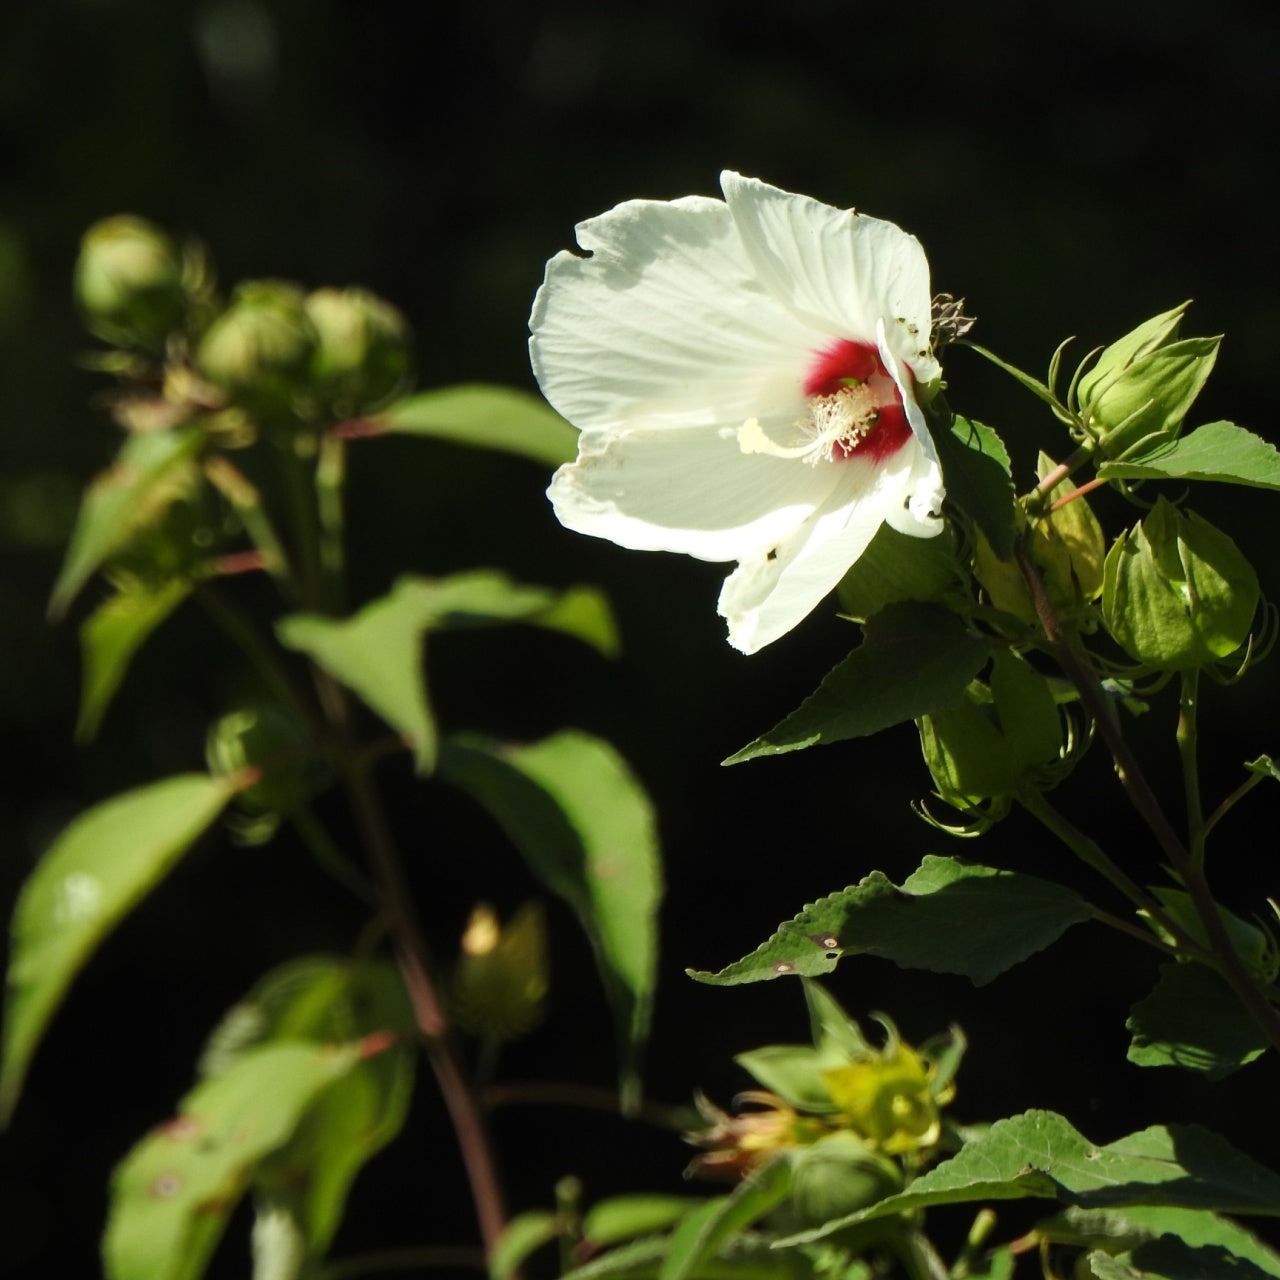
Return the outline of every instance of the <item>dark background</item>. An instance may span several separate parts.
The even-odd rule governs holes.
[[[115,431],[90,401],[102,383],[74,366],[82,345],[67,287],[80,233],[93,219],[127,210],[206,239],[226,283],[250,275],[369,286],[397,303],[414,322],[421,386],[482,379],[530,388],[524,323],[547,256],[572,243],[572,224],[629,197],[714,193],[723,166],[900,222],[925,242],[936,287],[967,296],[981,342],[1035,372],[1069,333],[1084,351],[1190,296],[1189,333],[1228,333],[1195,422],[1227,417],[1271,435],[1277,346],[1275,184],[1280,9],[1243,0],[946,5],[496,2],[474,4],[140,0],[9,2],[0,17],[0,714],[2,745],[0,899],[7,903],[51,836],[78,810],[120,789],[200,765],[205,726],[233,697],[233,656],[192,609],[146,650],[93,749],[71,746],[78,682],[74,621],[50,628],[42,613],[82,484],[112,456]],[[725,645],[713,607],[722,567],[623,551],[560,531],[542,495],[547,477],[530,464],[417,442],[381,441],[356,452],[351,509],[360,601],[385,590],[396,573],[498,565],[531,582],[601,582],[616,600],[627,652],[615,666],[553,638],[514,632],[436,646],[431,668],[443,723],[528,738],[573,723],[616,740],[657,798],[667,863],[664,955],[649,1078],[653,1097],[681,1103],[699,1086],[723,1102],[746,1082],[729,1057],[763,1042],[804,1037],[803,1001],[794,983],[715,991],[682,976],[734,960],[807,902],[879,868],[900,881],[927,851],[959,853],[1092,886],[1032,824],[1014,816],[983,844],[955,846],[909,813],[928,787],[912,731],[722,771],[717,762],[793,708],[857,637],[825,611],[749,660]],[[287,839],[254,851],[207,839],[102,949],[51,1028],[0,1158],[0,1272],[17,1277],[93,1274],[109,1168],[185,1091],[205,1031],[265,968],[301,952],[350,946],[361,918]],[[958,1021],[973,1042],[954,1111],[970,1121],[1049,1106],[1101,1142],[1159,1120],[1203,1120],[1275,1164],[1274,1063],[1253,1066],[1224,1087],[1124,1064],[1126,1009],[1151,985],[1152,960],[1133,944],[1079,927],[1053,949],[985,988],[867,960],[845,963],[831,984],[853,1014],[884,1008],[915,1041]],[[678,1189],[686,1151],[671,1138],[575,1111],[504,1112],[496,1125],[516,1209],[548,1204],[556,1177],[579,1173],[589,1199],[627,1189]],[[535,890],[501,836],[469,802],[385,772],[427,927],[448,947],[478,896],[510,910]],[[425,1079],[406,1137],[359,1182],[337,1251],[471,1238],[454,1148]],[[608,1084],[610,1034],[584,942],[553,906],[555,989],[550,1021],[506,1060],[503,1076]],[[953,405],[1002,428],[1026,485],[1038,447],[1064,449],[1034,400],[963,351],[946,365]],[[1207,795],[1231,788],[1239,761],[1275,748],[1275,664],[1242,688],[1209,694]],[[1107,762],[1096,752],[1061,796],[1140,877],[1157,875],[1158,856],[1121,808]],[[1221,828],[1219,884],[1247,912],[1279,888],[1274,835],[1238,816]],[[1276,597],[1274,500],[1240,489],[1196,500],[1260,561],[1264,591]],[[1163,795],[1178,805],[1167,707],[1134,727]],[[244,1275],[241,1218],[214,1270]]]

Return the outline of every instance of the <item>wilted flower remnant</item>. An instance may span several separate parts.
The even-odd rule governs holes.
[[[941,1110],[954,1096],[953,1076],[965,1043],[957,1029],[919,1049],[904,1043],[890,1020],[878,1015],[888,1035],[883,1048],[871,1047],[851,1020],[841,1036],[820,1036],[817,1046],[774,1046],[739,1056],[737,1061],[771,1089],[746,1091],[735,1098],[736,1116],[699,1097],[697,1106],[708,1126],[687,1136],[690,1142],[704,1149],[689,1165],[688,1175],[738,1179],[768,1160],[785,1153],[796,1154],[839,1133],[855,1140],[865,1159],[874,1157],[889,1172],[894,1167],[882,1157],[897,1157],[917,1161],[933,1152],[943,1133]]]
[[[732,645],[752,653],[790,630],[832,589],[884,524],[924,538],[941,531],[942,475],[920,405],[934,393],[941,374],[931,349],[929,269],[920,243],[895,225],[727,172],[722,177],[724,200],[693,196],[669,202],[632,200],[578,226],[578,242],[589,258],[562,252],[550,261],[530,319],[532,364],[547,400],[581,431],[578,459],[557,472],[548,493],[564,525],[636,549],[677,551],[707,560],[739,562],[719,594]]]

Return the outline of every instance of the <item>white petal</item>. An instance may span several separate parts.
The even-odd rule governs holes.
[[[790,310],[820,328],[833,327],[844,336],[865,341],[873,338],[879,318],[887,321],[889,346],[923,384],[939,377],[937,362],[929,353],[931,302],[928,262],[918,240],[894,224],[849,210],[841,210],[726,170],[721,179],[727,205],[760,281]]]
[[[714,561],[737,560],[764,551],[786,537],[823,505],[841,479],[842,466],[808,466],[803,461],[742,453],[735,430],[669,427],[586,431],[579,438],[579,460],[558,470],[548,491],[559,520],[567,527],[635,549],[675,551]]]
[[[841,482],[822,507],[817,509],[785,540],[761,554],[744,560],[726,581],[719,597],[719,612],[729,621],[729,642],[747,654],[755,652],[795,627],[836,585],[869,544],[881,525],[903,509],[910,496],[908,486],[921,453],[913,439],[888,463],[878,464],[855,457],[825,469],[843,473]]]
[[[578,428],[622,425],[739,427],[749,417],[788,423],[803,409],[802,373],[812,353],[834,336],[791,314],[757,279],[724,203],[690,196],[673,202],[631,201],[577,227],[578,239],[589,259],[562,252],[550,261],[530,319],[532,365],[546,398]]]

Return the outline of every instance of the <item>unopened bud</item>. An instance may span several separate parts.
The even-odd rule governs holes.
[[[211,773],[221,777],[252,766],[261,770],[261,780],[237,794],[237,806],[248,813],[288,815],[307,801],[324,781],[306,727],[275,704],[265,703],[240,708],[223,716],[212,725],[206,742],[206,755]]]
[[[315,327],[307,313],[303,294],[296,286],[280,281],[248,281],[237,287],[229,307],[214,321],[200,344],[196,361],[203,375],[238,405],[255,414],[274,419],[291,416],[309,387],[310,363],[318,341]]]
[[[155,353],[163,348],[165,336],[182,325],[185,301],[180,253],[166,233],[141,218],[121,214],[94,224],[84,235],[74,274],[74,294],[90,331],[105,340],[123,346],[140,348]]]
[[[533,902],[522,906],[504,927],[488,904],[479,904],[473,912],[462,937],[460,951],[450,989],[452,1015],[459,1026],[475,1034],[500,1039],[513,1039],[528,1033],[542,1018],[549,983],[545,917],[540,904]]]
[[[1228,536],[1193,513],[1182,511],[1162,497],[1139,525],[1119,538],[1106,558],[1102,616],[1111,635],[1136,661],[1157,669],[1180,670],[1209,665],[1235,652],[1249,636],[1259,598],[1259,587],[1255,571]]]
[[[349,416],[376,408],[406,382],[410,363],[407,322],[393,306],[366,290],[325,288],[311,293],[306,300],[305,307],[319,338],[312,359],[312,371],[318,394],[329,401],[337,415]]]

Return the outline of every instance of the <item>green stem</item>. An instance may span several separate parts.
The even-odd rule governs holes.
[[[321,563],[321,537],[314,477],[315,437],[307,432],[287,436],[278,443],[297,559],[301,601],[305,607],[327,613]]]
[[[1205,822],[1204,827],[1204,835],[1206,839],[1218,822],[1241,800],[1256,786],[1264,779],[1262,774],[1251,774],[1246,780],[1223,800]]]
[[[1035,606],[1042,627],[1063,669],[1074,685],[1111,753],[1118,776],[1132,803],[1147,823],[1176,876],[1191,898],[1212,952],[1211,961],[1273,1045],[1280,1051],[1280,1016],[1256,978],[1239,955],[1231,941],[1200,864],[1196,861],[1173,829],[1120,730],[1120,726],[1092,668],[1080,660],[1065,639],[1036,567],[1024,547],[1017,547],[1014,554]],[[1181,950],[1193,955],[1199,950],[1180,928],[1170,929]]]
[[[318,821],[311,809],[304,805],[289,813],[289,820],[306,845],[317,865],[337,882],[375,909],[379,906],[377,889],[358,868],[340,850],[323,824]]]
[[[319,551],[320,569],[325,585],[326,604],[335,612],[344,609],[344,522],[343,489],[346,473],[346,445],[344,440],[332,432],[326,432],[320,437],[319,454],[315,475],[320,541]]]
[[[1197,759],[1198,668],[1181,672],[1179,714],[1176,737],[1181,762],[1186,800],[1189,855],[1194,865],[1203,869],[1205,849],[1205,828]]]
[[[204,460],[205,477],[228,501],[239,517],[249,538],[260,554],[263,568],[276,578],[285,594],[291,598],[296,594],[288,557],[263,504],[259,491],[239,470],[222,455],[214,455]]]

